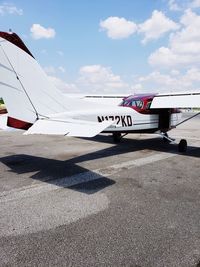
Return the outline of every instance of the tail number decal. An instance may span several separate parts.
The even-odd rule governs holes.
[[[123,125],[122,126],[122,127],[126,127],[131,126],[133,125],[132,121],[132,117],[129,115],[120,116],[116,115],[118,116],[99,116],[97,117],[98,121],[98,122],[102,122],[106,120],[109,120],[116,121],[117,126],[119,124]]]

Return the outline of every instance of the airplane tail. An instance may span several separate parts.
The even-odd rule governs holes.
[[[14,128],[28,130],[25,134],[55,134],[73,136],[91,137],[96,135],[111,125],[114,121],[107,121],[99,123],[98,121],[93,121],[87,116],[81,119],[76,118],[72,115],[73,111],[83,114],[84,111],[87,115],[88,109],[90,109],[90,115],[98,106],[102,109],[106,105],[96,105],[96,103],[88,103],[80,99],[74,99],[67,97],[63,94],[49,81],[47,76],[23,42],[15,33],[0,32],[0,97],[2,97],[6,105],[8,112],[8,116],[7,125]]]
[[[70,110],[70,105],[72,105],[69,100],[67,101],[63,94],[49,81],[47,76],[23,42],[16,33],[12,33],[0,32],[0,96],[4,99],[8,113],[8,126],[27,130],[39,118],[44,118],[49,114],[62,113]]]

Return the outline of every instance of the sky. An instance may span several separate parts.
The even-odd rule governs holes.
[[[31,1],[19,0],[7,1],[0,1],[0,31],[6,31],[10,29],[19,35],[47,74],[49,80],[65,93],[102,94],[127,94],[153,92],[170,92],[200,89],[200,0],[56,0]]]

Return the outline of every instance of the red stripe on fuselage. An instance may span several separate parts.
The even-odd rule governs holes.
[[[7,122],[7,126],[12,127],[18,129],[27,130],[34,124],[27,122],[23,121],[15,118],[9,117],[8,116]]]

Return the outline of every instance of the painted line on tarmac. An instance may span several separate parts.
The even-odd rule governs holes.
[[[38,194],[69,187],[79,184],[88,182],[93,181],[99,179],[103,177],[108,177],[113,175],[117,173],[121,170],[125,168],[130,169],[134,167],[139,167],[176,156],[176,154],[162,152],[160,153],[141,158],[128,161],[112,165],[106,168],[99,168],[94,170],[90,170],[85,172],[70,176],[54,180],[51,180],[45,183],[28,186],[26,186],[8,191],[0,192],[0,203],[3,202],[12,201],[16,199],[23,198],[31,197]]]

